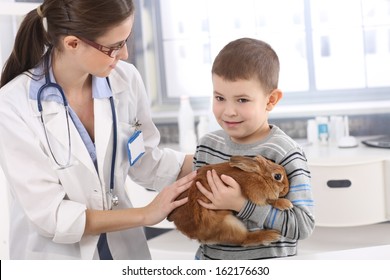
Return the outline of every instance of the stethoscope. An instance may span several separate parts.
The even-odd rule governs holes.
[[[71,138],[70,134],[69,113],[69,106],[63,90],[59,84],[51,82],[50,77],[49,68],[49,64],[50,50],[45,57],[45,84],[40,87],[37,94],[37,106],[40,113],[40,117],[44,130],[46,141],[53,159],[60,169],[64,169],[71,166]],[[67,128],[68,138],[68,152],[67,159],[65,163],[60,163],[55,156],[50,143],[48,135],[43,116],[43,108],[41,100],[41,96],[44,90],[45,90],[51,87],[55,88],[60,93],[63,103],[65,110]],[[111,166],[110,179],[110,188],[108,193],[107,191],[108,199],[108,209],[112,209],[113,206],[119,206],[119,200],[118,196],[114,192],[114,176],[116,156],[117,144],[117,125],[116,112],[113,98],[111,95],[109,98],[110,102],[113,122],[113,150]],[[106,79],[109,86],[111,89],[110,83],[108,77]]]

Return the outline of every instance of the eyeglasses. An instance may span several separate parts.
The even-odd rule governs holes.
[[[79,37],[78,37],[80,40],[91,46],[105,54],[112,58],[114,58],[127,42],[128,38],[125,40],[119,43],[117,46],[113,47],[107,47],[99,44],[95,42],[89,40],[85,38]]]

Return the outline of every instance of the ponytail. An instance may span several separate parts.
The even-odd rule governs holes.
[[[34,9],[28,13],[22,22],[16,36],[14,46],[11,54],[7,60],[1,74],[0,88],[2,87],[17,76],[34,67],[42,60],[46,48],[49,44],[46,31],[43,25],[43,16],[38,14],[38,9]]]

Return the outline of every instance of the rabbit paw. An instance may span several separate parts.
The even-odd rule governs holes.
[[[280,210],[287,210],[292,208],[293,206],[293,205],[290,200],[283,198],[279,198],[279,199],[271,201],[268,203],[271,205],[275,208],[279,209]]]

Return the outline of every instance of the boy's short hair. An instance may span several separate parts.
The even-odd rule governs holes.
[[[263,41],[251,38],[241,38],[227,44],[219,53],[215,59],[212,66],[212,74],[215,74],[227,80],[232,81],[239,79],[246,79],[246,80],[254,78],[259,81],[264,90],[270,92],[278,87],[279,71],[279,60],[277,55],[270,45]]]

